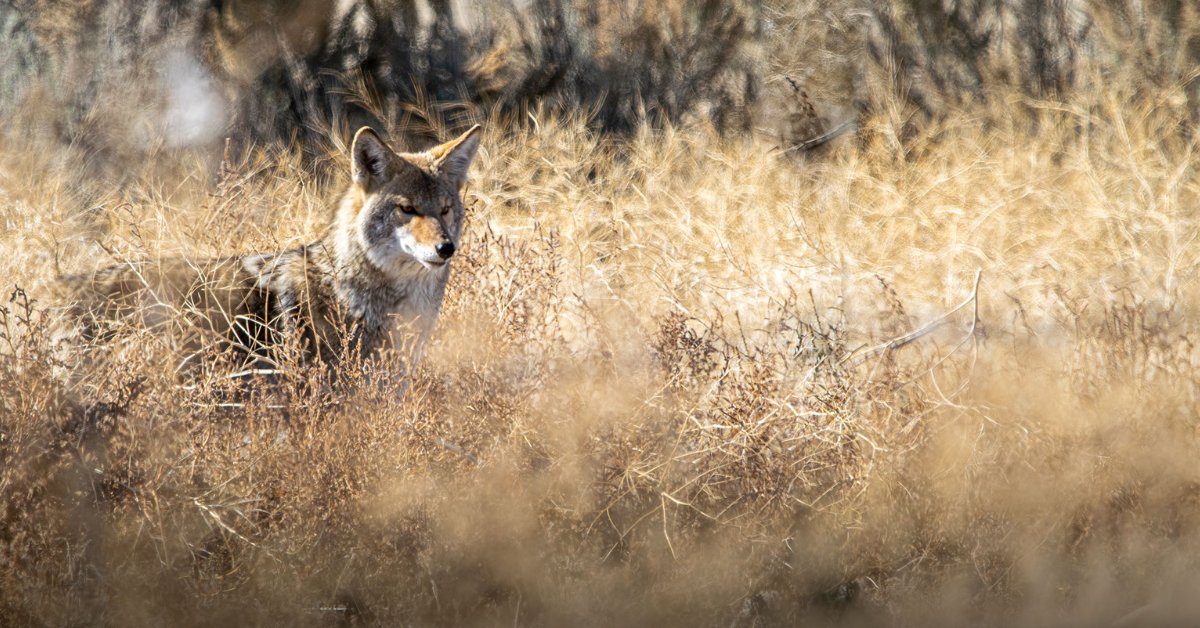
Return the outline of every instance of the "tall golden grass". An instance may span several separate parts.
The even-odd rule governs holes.
[[[1191,142],[1171,133],[1183,113],[1168,97],[1131,106],[1113,101],[1094,109],[1043,105],[1043,133],[1027,134],[1024,119],[980,129],[974,116],[954,117],[905,147],[888,140],[893,121],[876,119],[872,143],[845,147],[823,161],[795,162],[761,141],[726,141],[702,127],[649,130],[620,143],[592,134],[577,120],[545,119],[488,136],[469,195],[471,225],[438,332],[403,399],[385,364],[370,365],[347,391],[317,393],[299,384],[226,408],[219,371],[190,384],[174,375],[170,348],[142,336],[127,360],[107,361],[89,410],[68,412],[42,317],[55,273],[161,254],[199,256],[291,246],[318,237],[339,186],[318,185],[291,150],[258,150],[230,160],[220,181],[210,185],[207,164],[183,160],[165,174],[147,171],[124,189],[88,191],[33,141],[9,138],[3,150],[4,274],[26,289],[3,309],[3,610],[13,623],[60,624],[81,616],[109,623],[324,623],[351,615],[379,623],[744,623],[806,620],[975,622],[996,619],[1087,625],[1141,611],[1196,617],[1185,592],[1196,584],[1198,359],[1196,344],[1197,188]],[[886,343],[941,320],[912,343]]]
[[[1005,92],[916,128],[902,99],[864,119],[859,139],[844,141],[820,158],[796,158],[765,137],[726,138],[705,123],[640,128],[626,139],[600,135],[581,118],[545,115],[491,120],[467,195],[470,222],[438,330],[408,381],[390,358],[350,365],[343,388],[308,385],[318,374],[293,366],[277,386],[238,396],[219,367],[181,379],[172,346],[136,329],[120,348],[54,345],[54,277],[131,259],[206,256],[290,247],[319,237],[345,182],[345,156],[332,149],[335,181],[314,173],[300,147],[234,148],[221,160],[159,148],[124,166],[120,185],[78,176],[76,155],[25,127],[0,139],[0,276],[8,277],[0,318],[0,624],[13,625],[113,624],[724,625],[826,624],[1176,625],[1200,619],[1193,591],[1200,582],[1200,330],[1200,212],[1186,84],[1147,91],[1121,87],[1049,102]]]

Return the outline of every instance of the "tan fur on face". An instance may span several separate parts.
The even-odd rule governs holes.
[[[444,234],[442,227],[435,218],[420,216],[411,218],[408,229],[413,233],[414,238],[419,242],[430,245],[435,245],[445,241],[448,234]]]

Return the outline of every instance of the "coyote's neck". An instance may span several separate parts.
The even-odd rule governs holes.
[[[379,267],[371,260],[356,234],[354,217],[359,208],[360,201],[352,190],[342,200],[330,233],[323,241],[332,245],[331,269],[338,298],[353,316],[371,324],[387,324],[389,319],[397,315],[409,322],[420,322],[423,326],[432,325],[439,309],[448,275],[448,264],[434,269],[429,269],[413,259],[403,260],[384,269]]]

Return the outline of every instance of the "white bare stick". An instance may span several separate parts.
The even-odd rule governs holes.
[[[918,329],[869,349],[865,353],[848,355],[838,363],[843,364],[853,359],[849,367],[856,367],[872,357],[895,350],[923,337],[934,331],[946,323],[953,315],[967,306],[974,304],[973,311],[973,319],[971,325],[971,333],[973,337],[978,321],[978,291],[981,278],[982,270],[977,268],[972,291],[968,297],[962,302],[944,314],[936,318]]]

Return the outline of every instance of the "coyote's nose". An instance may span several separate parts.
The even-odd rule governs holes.
[[[448,259],[453,255],[456,249],[455,245],[451,242],[443,242],[436,245],[435,249],[438,255],[443,259]]]

